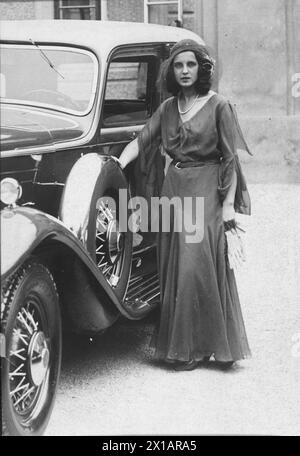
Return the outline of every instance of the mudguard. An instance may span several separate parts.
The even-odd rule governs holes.
[[[63,282],[60,286],[68,301],[70,301],[70,296],[75,313],[73,317],[74,323],[78,332],[97,332],[111,325],[121,313],[127,318],[134,319],[122,306],[112,289],[93,261],[83,245],[71,231],[60,221],[54,217],[35,209],[26,207],[16,207],[12,209],[6,208],[1,213],[1,278],[3,282],[27,260],[32,255],[48,259],[56,250],[59,262],[63,263],[68,254],[72,256],[72,262],[64,263],[64,269],[71,273],[75,270],[76,276],[70,275],[67,285]],[[65,289],[68,285],[70,293]]]
[[[96,185],[99,177],[103,180],[105,174],[110,173],[112,179],[118,179],[127,188],[127,184],[121,170],[119,170],[109,156],[100,155],[96,153],[90,153],[81,157],[74,165],[67,179],[61,201],[59,217],[68,228],[72,230],[76,237],[86,246],[88,234],[88,222],[90,218],[91,202]]]

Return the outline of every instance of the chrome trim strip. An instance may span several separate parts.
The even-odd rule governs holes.
[[[160,291],[157,292],[157,293],[152,296],[151,295],[148,299],[147,297],[147,302],[150,303],[148,302],[159,296],[160,295]],[[145,298],[144,296],[143,298]]]
[[[158,281],[158,277],[156,274],[154,277],[152,276],[144,281],[142,282],[142,289],[143,291],[146,290],[156,282]],[[130,286],[130,294],[131,298],[139,294],[141,285],[140,283],[136,283],[138,284],[132,284],[134,285]]]
[[[34,185],[47,186],[60,186],[64,187],[65,185],[65,183],[55,182],[48,182],[44,183],[40,182],[34,182]]]
[[[106,134],[111,135],[109,134],[122,133],[125,129],[125,131],[131,133],[129,132],[141,131],[143,128],[145,124],[141,124],[137,125],[124,126],[112,127],[103,127],[101,131],[101,133],[105,135]]]

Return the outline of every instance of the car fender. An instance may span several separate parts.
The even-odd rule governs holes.
[[[59,215],[60,220],[69,228],[82,243],[85,247],[87,245],[88,229],[88,223],[90,219],[91,202],[96,185],[98,180],[103,178],[107,173],[111,175],[111,179],[118,183],[121,188],[127,189],[127,182],[120,167],[116,165],[114,161],[109,156],[101,155],[94,153],[90,153],[83,156],[73,165],[66,182],[61,200]]]
[[[119,301],[113,290],[99,270],[87,251],[71,230],[66,227],[61,221],[36,209],[25,207],[16,207],[12,209],[6,208],[1,213],[1,276],[2,284],[12,274],[31,256],[37,256],[43,258],[47,264],[55,253],[59,258],[59,262],[64,264],[63,268],[66,272],[67,282],[63,279],[60,284],[61,291],[67,302],[72,294],[73,316],[73,322],[79,332],[97,332],[111,325],[121,313],[127,318],[134,319],[126,310]],[[59,282],[60,269],[52,271]],[[72,255],[72,262],[64,263],[67,255]]]

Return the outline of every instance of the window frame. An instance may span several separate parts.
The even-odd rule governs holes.
[[[140,45],[124,48],[120,48],[112,52],[108,60],[103,87],[101,119],[101,127],[104,131],[115,128],[123,128],[144,125],[154,112],[157,102],[156,95],[156,81],[161,61],[161,44],[158,43],[157,46],[148,44]],[[130,121],[105,123],[104,114],[105,97],[109,71],[110,65],[113,61],[120,60],[135,62],[149,62],[147,77],[146,108],[148,112],[148,116],[138,121],[134,120]],[[153,58],[153,65],[150,63]]]
[[[62,0],[55,0],[54,3],[54,17],[55,19],[68,20],[73,20],[71,19],[66,19],[62,17],[61,18],[61,14],[64,10],[73,9],[81,10],[86,9],[95,9],[95,20],[101,20],[101,0],[95,0],[95,5],[85,5],[63,6],[62,4]],[[94,19],[90,19],[88,20],[92,20]],[[88,1],[91,2],[91,0]]]

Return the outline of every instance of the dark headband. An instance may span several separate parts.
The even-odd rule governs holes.
[[[177,55],[182,52],[189,51],[195,52],[199,54],[199,53],[206,57],[206,56],[209,57],[208,51],[206,49],[203,45],[201,45],[195,41],[190,39],[185,39],[176,43],[173,47],[170,54],[170,58],[172,58],[172,59]]]
[[[215,60],[211,58],[206,48],[202,45],[193,40],[189,39],[185,39],[176,43],[173,47],[169,56],[167,66],[169,66],[177,55],[183,52],[189,51],[193,52],[199,56],[203,59],[202,67],[207,71],[213,73],[215,64]]]

